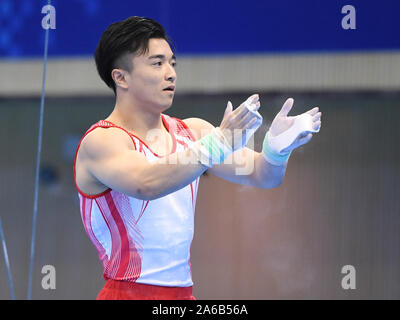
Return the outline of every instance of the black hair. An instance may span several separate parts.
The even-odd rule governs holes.
[[[116,93],[116,85],[111,75],[112,69],[119,68],[131,72],[133,67],[130,59],[126,59],[127,55],[132,54],[139,56],[147,53],[149,40],[152,38],[164,39],[171,45],[171,40],[167,35],[163,27],[153,19],[144,17],[133,16],[122,21],[111,24],[103,33],[94,54],[97,70],[102,80]]]

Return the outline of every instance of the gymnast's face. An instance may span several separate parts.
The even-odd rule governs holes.
[[[176,59],[167,41],[163,39],[159,39],[151,38],[149,42],[148,52],[144,55],[132,57],[132,64],[133,68],[126,78],[129,95],[136,101],[141,104],[154,106],[158,109],[164,110],[170,107],[173,101],[177,76],[175,71]],[[169,86],[174,86],[173,90],[165,90]]]

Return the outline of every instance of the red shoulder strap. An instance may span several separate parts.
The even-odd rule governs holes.
[[[195,141],[196,140],[193,134],[187,125],[180,119],[173,117],[164,115],[169,124],[170,124],[169,129],[175,133],[173,134],[175,134],[188,138],[193,141]]]

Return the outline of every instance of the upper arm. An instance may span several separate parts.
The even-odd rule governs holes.
[[[251,186],[255,186],[255,164],[260,154],[246,147],[245,147],[240,150],[236,151],[225,159],[224,163],[213,166],[207,171],[219,177],[231,182],[243,185]],[[215,127],[207,121],[199,118],[190,118],[183,120],[188,127],[189,127],[194,134],[196,139],[198,139],[210,133]]]
[[[137,198],[144,198],[148,195],[145,181],[145,168],[149,166],[149,163],[143,154],[135,150],[131,138],[124,132],[116,128],[98,128],[87,135],[83,141],[79,151],[80,163],[89,176],[93,177],[97,181],[107,187]]]

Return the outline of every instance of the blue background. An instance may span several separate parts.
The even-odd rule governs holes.
[[[258,1],[254,0],[240,1],[221,1],[156,0],[148,1],[69,0],[53,0],[52,4],[56,9],[56,30],[50,31],[49,56],[69,56],[92,55],[102,33],[110,23],[135,15],[153,18],[162,24],[173,40],[178,54],[225,54],[248,53],[352,51],[365,50],[385,50],[400,49],[400,21],[397,17],[400,13],[400,1],[390,0],[375,1],[357,0],[344,1],[302,0]],[[44,32],[41,26],[42,17],[41,8],[48,3],[44,0],[0,0],[0,57],[16,58],[21,57],[38,57],[43,54]],[[347,4],[353,5],[356,10],[356,30],[344,30],[341,26],[342,15],[341,8]]]

